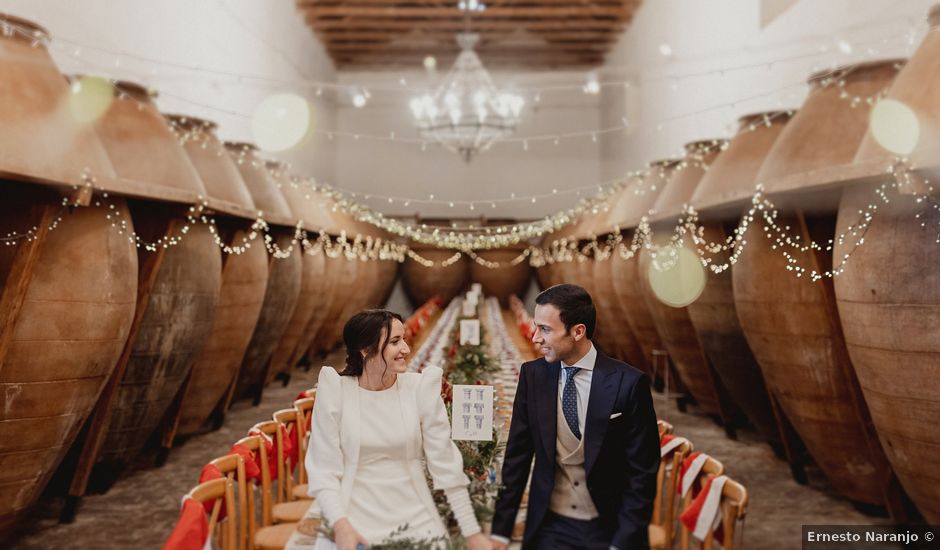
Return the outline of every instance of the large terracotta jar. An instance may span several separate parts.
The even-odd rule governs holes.
[[[476,261],[470,264],[470,281],[481,283],[484,295],[497,297],[503,307],[508,307],[508,298],[513,295],[523,298],[529,286],[532,276],[532,270],[526,257],[517,262],[525,247],[518,246],[504,249],[486,250],[480,250],[475,253],[484,262],[494,262],[501,265],[495,268],[488,267]],[[513,261],[517,261],[516,265],[512,265]]]
[[[293,212],[267,171],[264,160],[260,158],[256,146],[244,143],[225,143],[226,147],[250,193],[255,204],[266,220],[272,223],[268,255],[268,278],[260,314],[244,356],[238,377],[234,397],[252,397],[257,405],[260,401],[267,375],[276,346],[282,337],[293,314],[301,288],[303,273],[301,244],[294,239],[294,227],[300,218]]]
[[[761,371],[751,351],[740,325],[735,307],[730,268],[717,273],[709,269],[703,294],[688,307],[689,315],[703,349],[730,396],[764,438],[780,450],[781,446],[780,432]],[[757,173],[767,154],[791,116],[790,112],[766,112],[742,117],[739,122],[739,130],[727,149],[717,157],[701,180],[692,199],[693,206],[712,205],[731,202],[746,202],[755,193]],[[720,214],[705,216],[703,237],[709,243],[726,243],[737,222],[737,216],[730,222]],[[712,255],[713,266],[729,263],[731,254],[726,250]],[[684,245],[693,249],[703,247],[694,243],[687,234]]]
[[[645,249],[639,254],[638,269],[640,287],[658,333],[682,382],[703,411],[731,426],[733,414],[730,409],[731,404],[723,400],[717,377],[696,335],[687,307],[674,307],[663,302],[654,294],[648,280],[648,274],[653,261],[650,252]],[[682,205],[689,202],[696,187],[710,165],[727,144],[721,140],[697,141],[686,145],[687,156],[674,169],[668,181],[654,204],[653,209],[657,214],[667,216],[664,220],[653,225],[654,237],[659,246],[667,244],[673,225],[668,216],[679,213]]]
[[[90,414],[119,357],[133,317],[137,287],[137,260],[134,244],[112,227],[103,210],[93,206],[102,197],[90,195],[88,206],[63,210],[60,192],[14,181],[33,179],[62,184],[80,183],[85,168],[98,177],[115,175],[95,133],[56,107],[66,100],[70,89],[45,48],[46,31],[31,22],[0,14],[0,25],[11,25],[16,31],[0,36],[0,114],[5,123],[0,138],[0,171],[5,172],[0,210],[0,236],[21,235],[35,227],[30,240],[24,238],[0,247],[0,386],[0,437],[5,443],[0,446],[0,539],[8,536],[22,515],[36,502]],[[113,197],[107,201],[124,219],[130,219],[125,200]],[[61,215],[61,219],[52,231],[48,227]]]
[[[322,283],[327,274],[324,254],[308,253],[301,248],[296,249],[302,256],[302,273],[300,289],[292,316],[274,351],[268,371],[266,383],[280,375],[286,382],[289,378],[291,369],[297,365],[295,351],[304,337],[306,328],[315,314],[323,309],[326,304]],[[299,215],[306,228],[317,228],[332,224],[332,219],[323,219],[315,201],[317,197],[307,183],[288,174],[286,166],[269,161],[267,167],[273,181],[278,185],[286,201],[295,213]]]
[[[227,246],[237,248],[237,252],[223,253],[221,288],[211,332],[193,368],[182,402],[177,434],[184,437],[221,425],[225,408],[234,390],[234,385],[246,350],[260,314],[268,278],[268,257],[261,238],[250,239],[254,219],[240,219],[217,212],[215,216],[219,240]],[[205,186],[209,198],[233,204],[249,212],[256,212],[253,200],[236,166],[216,136],[216,126],[211,122],[188,116],[168,116],[168,121]]]
[[[763,219],[755,219],[744,236],[748,244],[732,269],[735,304],[744,334],[763,372],[768,387],[814,459],[838,492],[855,501],[884,505],[892,474],[874,431],[845,345],[831,279],[813,282],[808,275],[797,277],[777,244],[764,237]],[[850,166],[868,126],[868,108],[852,106],[835,83],[826,84],[829,72],[810,77],[811,91],[802,107],[783,129],[766,158],[756,178],[770,190],[799,190],[823,182],[819,179]],[[809,238],[824,244],[834,237],[835,211],[810,195],[803,195],[802,208],[782,208],[776,223],[806,243]],[[897,70],[894,61],[855,66],[843,77],[845,94],[866,97],[880,93],[890,84]],[[803,267],[823,273],[832,267],[832,253],[824,250],[798,255]]]
[[[842,196],[836,232],[841,234],[849,224],[858,224],[858,212],[873,203],[879,206],[859,248],[854,237],[835,244],[834,257],[852,256],[833,283],[846,344],[882,446],[906,491],[930,524],[940,524],[940,459],[936,450],[940,448],[940,338],[940,248],[937,240],[938,213],[908,195],[911,189],[901,188],[902,196],[888,190],[889,204],[884,204],[877,196],[873,185],[849,185]],[[940,143],[940,5],[930,11],[930,31],[888,90],[887,98],[902,102],[914,111],[920,123],[921,137],[910,157],[915,166],[928,166],[935,182]],[[863,140],[854,160],[884,169],[892,163],[892,154],[879,146],[869,133]]]
[[[190,218],[189,206],[145,200],[131,200],[130,208],[137,236],[144,242],[165,244],[139,248],[140,276],[135,322],[114,376],[95,413],[107,419],[92,477],[95,490],[106,490],[125,466],[140,452],[155,431],[160,447],[169,448],[161,437],[173,430],[162,421],[177,414],[185,383],[211,330],[219,295],[221,279],[221,253],[208,226]],[[140,195],[160,199],[172,192],[206,196],[206,190],[185,152],[152,100],[152,92],[134,83],[118,82],[115,89],[116,95],[107,111],[95,126],[119,179],[140,184]],[[85,458],[73,483],[72,494],[78,494]],[[83,457],[93,450],[95,437],[92,429]]]
[[[640,220],[654,206],[656,199],[668,181],[679,161],[670,159],[651,163],[647,172],[627,185],[609,212],[608,225],[621,226],[624,247],[614,251],[608,263],[613,288],[620,318],[624,319],[635,336],[643,357],[634,365],[655,376],[653,360],[654,351],[666,349],[654,324],[651,311],[644,298],[639,271],[639,251],[631,251],[635,229]]]
[[[418,307],[434,296],[439,296],[446,304],[469,285],[470,275],[470,260],[464,255],[454,262],[444,267],[441,263],[451,259],[456,251],[425,246],[412,245],[412,250],[423,258],[434,262],[433,266],[427,267],[410,257],[406,259],[401,268],[401,275],[404,289],[413,306]]]

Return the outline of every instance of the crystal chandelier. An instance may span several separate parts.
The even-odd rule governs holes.
[[[474,33],[462,33],[457,35],[457,41],[462,50],[442,83],[433,94],[426,94],[411,99],[410,106],[422,138],[438,142],[460,155],[467,163],[477,152],[485,150],[497,140],[512,134],[517,124],[524,102],[521,96],[496,89],[489,74],[473,49],[480,36]]]

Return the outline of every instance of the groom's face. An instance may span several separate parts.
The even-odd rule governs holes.
[[[534,321],[537,328],[531,340],[539,346],[540,351],[550,363],[572,356],[575,346],[575,338],[565,327],[561,319],[559,310],[552,304],[536,305],[534,313]]]

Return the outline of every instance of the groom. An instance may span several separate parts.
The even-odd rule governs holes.
[[[582,287],[565,283],[548,288],[536,297],[534,341],[545,357],[522,364],[502,471],[503,488],[498,495],[492,526],[493,550],[506,550],[535,456],[522,549],[544,550],[583,549],[647,550],[648,546],[648,525],[651,518],[659,459],[659,438],[648,378],[637,369],[599,353],[592,343],[596,314],[591,297]]]

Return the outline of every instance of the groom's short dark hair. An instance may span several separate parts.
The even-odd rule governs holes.
[[[561,320],[565,327],[566,331],[570,331],[571,327],[578,324],[584,324],[586,328],[586,334],[589,339],[593,337],[596,324],[596,311],[590,294],[582,287],[571,284],[559,284],[544,290],[536,297],[535,304],[540,305],[552,305],[559,310]]]

